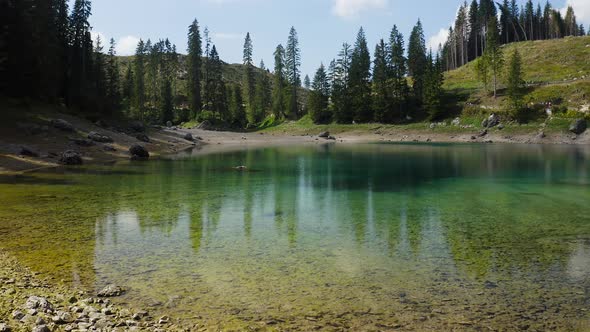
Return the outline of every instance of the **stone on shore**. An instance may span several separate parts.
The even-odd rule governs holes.
[[[138,140],[146,143],[150,143],[150,141],[149,137],[145,134],[141,133],[142,134],[139,134],[135,136]]]
[[[100,297],[114,297],[119,296],[125,293],[125,290],[119,286],[111,284],[112,285],[108,285],[101,290],[97,295]]]
[[[21,146],[21,149],[19,154],[23,156],[35,157],[39,157],[39,153],[30,148],[26,146]]]
[[[142,160],[149,159],[149,153],[146,148],[138,144],[133,144],[129,149],[130,155],[131,153],[131,158],[135,160]]]
[[[196,141],[195,140],[192,134],[190,133],[186,133],[183,138],[188,141],[192,142]]]
[[[9,325],[8,327],[8,325],[4,323],[0,323],[0,332],[11,332],[11,329]]]
[[[51,121],[51,124],[53,127],[63,131],[70,132],[74,132],[75,130],[73,125],[67,121],[62,119],[55,119]]]
[[[113,141],[114,140],[110,137],[93,131],[89,133],[87,137],[91,140],[96,142],[105,143],[112,143]]]
[[[329,138],[330,134],[330,133],[326,131],[321,133],[317,136],[321,138],[327,138],[325,139]]]
[[[500,124],[500,118],[495,114],[491,114],[488,118],[484,119],[482,123],[482,127],[487,128],[492,128]]]
[[[34,309],[45,312],[52,312],[53,310],[53,306],[45,297],[30,296],[27,300],[25,304],[25,308],[30,309]]]
[[[68,151],[63,152],[59,160],[60,163],[67,165],[79,165],[83,164],[83,162],[82,158],[78,152],[72,150],[68,150]]]
[[[145,127],[143,123],[139,121],[134,121],[130,123],[129,126],[130,129],[136,132],[143,132],[145,131]]]
[[[569,130],[571,132],[577,135],[579,135],[585,132],[587,128],[587,123],[585,119],[577,119],[570,125]]]

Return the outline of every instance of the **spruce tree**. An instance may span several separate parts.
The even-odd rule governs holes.
[[[413,85],[413,91],[415,100],[418,105],[421,105],[423,101],[423,92],[425,69],[427,68],[426,49],[423,29],[421,21],[419,20],[413,29],[409,39],[408,52],[408,74],[412,77]]]
[[[485,62],[489,67],[492,78],[493,90],[493,95],[495,99],[497,95],[497,88],[498,78],[504,65],[504,61],[503,54],[498,41],[499,36],[497,28],[497,22],[495,18],[491,18],[489,22],[487,30],[486,43],[486,48],[484,52]]]
[[[285,58],[285,63],[287,80],[289,84],[287,103],[287,108],[288,116],[292,119],[296,119],[299,111],[298,100],[298,90],[301,85],[300,72],[301,58],[297,33],[294,27],[291,27],[287,44]]]
[[[144,42],[140,38],[136,51],[134,59],[134,71],[133,69],[134,77],[134,94],[133,92],[134,100],[134,111],[135,115],[138,119],[145,120],[145,104],[146,100],[145,91],[145,68],[146,46]]]
[[[238,85],[234,85],[231,89],[231,97],[229,105],[229,112],[231,116],[231,125],[235,128],[241,129],[245,128],[247,123],[247,119],[242,96],[242,88]]]
[[[374,56],[373,77],[373,82],[372,107],[375,114],[375,120],[382,123],[392,122],[393,118],[393,107],[392,103],[390,83],[394,83],[390,79],[391,73],[389,65],[390,62],[388,58],[390,51],[388,46],[382,38],[375,48]]]
[[[277,120],[283,116],[285,109],[285,89],[286,85],[285,74],[285,51],[282,45],[279,44],[276,48],[274,55],[274,75],[272,93],[272,111],[274,115]]]
[[[524,94],[524,84],[522,66],[522,60],[517,48],[511,56],[509,61],[507,77],[507,93],[509,104],[509,109],[512,115],[518,120],[522,120],[522,101]]]
[[[196,18],[189,27],[188,38],[188,89],[189,105],[191,112],[191,118],[195,119],[202,108],[201,83],[202,57],[202,42],[198,22]]]
[[[350,45],[346,43],[344,43],[337,59],[334,74],[334,82],[332,88],[333,111],[334,119],[339,123],[349,124],[353,122],[354,116],[351,100],[351,95],[349,85],[349,75],[351,63],[352,51]]]
[[[427,59],[427,66],[424,85],[424,102],[423,106],[430,119],[434,120],[439,118],[443,115],[442,104],[443,88],[442,90],[443,79],[443,75],[439,56],[434,60],[431,51]]]
[[[270,92],[270,81],[263,61],[262,60],[260,66],[261,72],[257,76],[257,81],[255,87],[255,93],[252,107],[253,115],[253,120],[255,120],[250,123],[259,123],[263,120],[266,115],[271,103]]]
[[[128,116],[132,116],[131,108],[133,107],[134,99],[134,87],[135,89],[134,80],[134,74],[132,68],[133,64],[129,63],[125,72],[123,87],[122,92],[123,103],[123,107],[127,113]]]
[[[404,37],[398,30],[397,26],[394,26],[390,34],[390,44],[389,48],[391,53],[389,60],[390,61],[392,86],[392,116],[399,119],[403,118],[408,114],[404,114],[409,96],[409,89],[406,77],[407,69],[404,45]]]
[[[311,87],[311,81],[309,76],[307,74],[304,79],[304,87],[309,90]]]
[[[368,122],[374,120],[373,112],[371,106],[370,68],[371,64],[370,56],[364,31],[362,26],[358,33],[351,59],[349,74],[349,85],[351,96],[352,106],[355,112],[354,116],[354,120],[358,122]]]
[[[249,33],[247,33],[245,38],[243,50],[243,61],[244,69],[243,84],[245,100],[247,107],[248,119],[250,123],[256,123],[257,116],[256,115],[257,110],[254,109],[255,85],[255,80],[253,60],[253,46],[251,38]]]
[[[121,104],[121,96],[120,77],[120,73],[118,63],[116,57],[115,44],[115,40],[111,37],[109,50],[108,55],[107,73],[108,85],[107,83],[108,104],[109,102],[108,108],[111,115],[120,110]]]
[[[331,115],[328,106],[330,88],[327,73],[323,64],[318,69],[315,74],[308,100],[308,107],[309,113],[314,123],[329,123],[331,120]]]

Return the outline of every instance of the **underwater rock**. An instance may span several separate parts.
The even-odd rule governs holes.
[[[125,293],[125,290],[119,286],[110,284],[112,285],[108,285],[105,287],[99,292],[98,292],[97,296],[102,297],[112,297],[119,296]]]

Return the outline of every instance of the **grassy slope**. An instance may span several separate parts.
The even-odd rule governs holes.
[[[538,104],[550,101],[567,109],[576,111],[586,109],[590,103],[590,37],[578,37],[554,40],[514,43],[504,47],[504,51],[507,56],[517,47],[523,58],[524,79],[529,84],[525,98],[526,103]],[[505,99],[502,82],[499,86],[499,96],[495,99],[483,90],[481,84],[477,81],[473,68],[473,62],[446,74],[444,88],[447,92],[458,95],[460,100],[458,107],[463,110],[461,125],[472,125],[476,128],[480,127],[482,119],[492,112],[503,113]],[[270,132],[284,132],[296,134],[314,133],[327,129],[336,134],[347,132],[399,131],[429,130],[429,123],[416,123],[404,125],[391,125],[371,124],[349,125],[332,124],[328,125],[315,125],[306,117],[297,122],[288,122],[264,130]],[[573,115],[557,114],[546,124],[545,132],[561,132],[566,131]],[[535,133],[545,119],[539,119],[528,124],[520,125],[512,123],[507,124],[506,133]],[[457,132],[469,132],[475,130],[449,126],[436,128],[436,131],[452,133]]]

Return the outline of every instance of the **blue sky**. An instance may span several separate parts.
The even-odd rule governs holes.
[[[250,32],[254,45],[254,57],[257,64],[263,59],[268,68],[273,66],[273,51],[278,43],[285,45],[291,25],[297,29],[302,53],[302,77],[308,74],[312,77],[315,70],[322,62],[326,64],[337,55],[343,42],[353,43],[359,27],[363,25],[372,51],[379,38],[387,38],[392,26],[396,23],[406,38],[419,17],[423,22],[427,40],[435,44],[444,38],[444,32],[453,20],[461,0],[291,0],[94,0],[91,21],[94,33],[104,39],[113,37],[118,43],[118,53],[127,54],[133,51],[139,38],[155,40],[168,37],[182,53],[186,53],[186,38],[187,28],[194,18],[198,20],[202,29],[207,26],[223,60],[232,63],[241,63],[243,40],[246,32]],[[565,7],[566,1],[575,7],[579,19],[586,27],[590,21],[590,0],[552,0],[552,4],[558,8]]]

